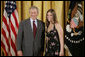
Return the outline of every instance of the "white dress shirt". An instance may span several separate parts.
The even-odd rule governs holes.
[[[35,24],[37,28],[37,19],[33,20],[34,19],[30,18],[31,26],[33,32],[33,21],[35,21]]]

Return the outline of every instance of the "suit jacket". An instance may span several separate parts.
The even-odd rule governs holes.
[[[28,20],[24,20],[20,22],[19,27],[17,38],[17,45],[16,43],[17,47],[17,51],[22,50],[23,54],[23,56],[39,56],[42,54],[40,53],[44,51],[44,47],[45,33],[45,24],[41,21],[37,19],[37,30],[35,40],[34,38],[32,30],[31,25],[30,19],[26,19]]]

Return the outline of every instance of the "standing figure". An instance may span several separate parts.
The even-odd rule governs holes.
[[[29,9],[30,18],[27,19],[20,22],[19,27],[19,29],[17,37],[17,45],[16,43],[17,47],[17,52],[18,56],[41,56],[44,50],[44,39],[45,35],[44,37],[45,33],[44,35],[45,30],[44,27],[45,29],[45,24],[41,21],[37,19],[38,14],[39,12],[37,7],[33,6]]]
[[[63,30],[61,26],[60,25],[57,20],[55,11],[53,9],[49,9],[47,12],[46,17],[46,47],[45,56],[63,56],[64,54],[64,45],[63,34]]]

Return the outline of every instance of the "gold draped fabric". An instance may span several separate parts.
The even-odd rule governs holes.
[[[71,2],[67,1],[16,1],[17,8],[19,17],[19,22],[25,19],[29,18],[29,8],[34,5],[35,7],[36,5],[39,9],[39,12],[38,19],[42,20],[44,23],[46,20],[46,13],[48,9],[54,9],[57,15],[57,19],[61,26],[62,26],[62,27],[64,31],[64,25],[65,21],[63,20],[67,19],[67,15],[69,7],[69,3]],[[2,25],[2,21],[3,17],[2,18],[3,14],[5,5],[5,1],[1,1],[1,25]],[[84,12],[84,0],[83,2],[83,12]],[[2,54],[2,48],[1,50],[1,56]],[[83,14],[84,14],[84,13],[83,13]],[[1,26],[1,27],[2,27],[2,26]]]
[[[39,15],[38,15],[38,19],[42,20],[43,21],[45,22],[46,19],[46,13],[48,9],[51,9],[51,8],[55,10],[57,15],[57,19],[58,19],[58,21],[61,25],[63,27],[64,25],[63,24],[64,22],[63,21],[64,20],[64,2],[63,1],[16,1],[17,9],[18,10],[18,14],[19,14],[19,21],[21,21],[25,19],[29,18],[29,8],[34,5],[34,6],[37,6],[39,8]],[[4,7],[5,7],[5,1],[1,1],[1,20],[2,20],[2,15],[3,15]],[[61,20],[62,20],[62,21]],[[2,21],[1,22],[2,22]]]

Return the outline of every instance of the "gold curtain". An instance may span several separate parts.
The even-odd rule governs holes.
[[[39,9],[39,13],[38,18],[39,19],[45,22],[46,17],[46,13],[48,9],[52,9],[51,8],[55,10],[57,15],[57,18],[62,27],[65,25],[63,25],[64,21],[63,23],[64,17],[64,2],[62,1],[16,1],[17,8],[19,17],[19,21],[21,21],[25,19],[29,18],[29,8],[34,5],[35,7],[36,5]],[[3,16],[2,18],[3,15],[4,8],[5,4],[5,1],[1,1],[1,23],[2,21]],[[62,20],[62,21],[61,22],[61,20]]]

